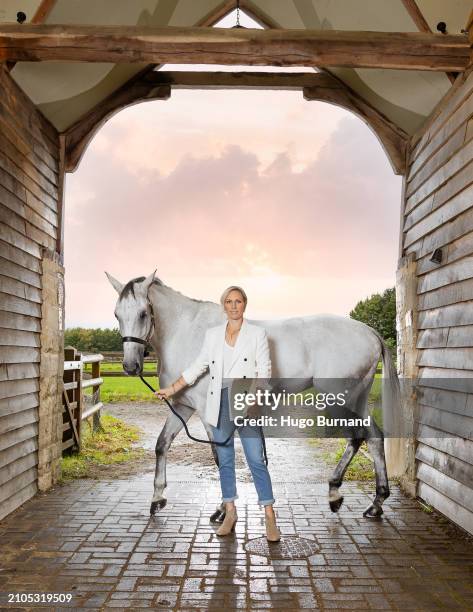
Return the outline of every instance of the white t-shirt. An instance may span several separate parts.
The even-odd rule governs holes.
[[[232,362],[234,347],[227,344],[227,340],[224,341],[223,362],[223,373],[222,375],[223,379],[230,378],[229,373],[230,367]],[[222,382],[222,388],[227,388],[230,384],[224,380]]]

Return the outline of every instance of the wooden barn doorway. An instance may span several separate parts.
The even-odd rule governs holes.
[[[142,100],[167,98],[173,87],[188,86],[194,75],[163,75],[153,69],[157,62],[219,63],[223,56],[227,63],[251,65],[309,65],[328,70],[333,65],[351,68],[440,73],[455,83],[447,92],[443,81],[428,118],[405,130],[343,81],[325,73],[311,74],[296,85],[308,99],[321,99],[344,106],[359,115],[378,135],[396,172],[406,177],[401,224],[399,273],[401,372],[406,375],[428,372],[438,375],[440,370],[454,376],[473,371],[468,327],[473,324],[470,314],[473,298],[468,263],[473,251],[471,204],[471,106],[472,94],[470,17],[462,34],[437,35],[409,1],[402,17],[411,16],[423,32],[414,32],[406,20],[401,33],[317,30],[278,29],[261,32],[232,30],[217,33],[208,28],[156,29],[152,36],[136,27],[66,25],[60,26],[2,24],[0,59],[2,141],[3,162],[0,183],[5,194],[2,202],[5,225],[2,256],[10,270],[2,303],[3,324],[7,330],[2,367],[3,452],[8,461],[2,471],[1,497],[2,517],[41,489],[50,487],[57,475],[57,417],[61,380],[63,308],[63,209],[64,173],[75,168],[90,138],[105,120],[119,109]],[[453,415],[449,433],[455,441],[449,446],[421,442],[402,449],[413,489],[461,525],[473,532],[472,485],[465,466],[471,466],[471,441],[467,435],[470,415],[449,410],[459,390],[443,389],[423,395],[429,422],[425,433],[443,427],[443,410]],[[45,119],[49,103],[34,101],[25,93],[34,81],[26,65],[50,61],[124,64],[139,61],[150,66],[104,97],[71,125],[61,125],[58,100],[53,101],[56,125]],[[191,21],[201,26],[210,24],[229,9],[229,3],[220,3],[217,10]],[[245,76],[245,86],[267,86],[272,76]],[[200,75],[200,86],[229,86],[214,75]],[[277,87],[295,86],[293,75],[278,83]],[[464,15],[446,5],[445,9],[465,24]],[[442,250],[444,259],[430,259],[436,248]],[[254,1],[255,16],[261,20],[262,8]],[[44,15],[56,3],[41,3]],[[404,108],[401,115],[413,119]],[[470,400],[462,394],[466,406]]]

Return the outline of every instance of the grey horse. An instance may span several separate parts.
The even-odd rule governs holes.
[[[383,360],[383,412],[399,411],[399,381],[390,353],[380,335],[369,326],[349,318],[330,315],[317,315],[275,320],[248,320],[266,329],[270,347],[273,377],[300,381],[300,391],[312,386],[320,389],[320,381],[336,379],[356,380],[357,384],[350,394],[350,410],[361,417],[366,416],[368,395],[372,385],[379,360]],[[141,375],[146,341],[152,346],[158,358],[160,384],[165,387],[178,378],[182,372],[199,354],[206,328],[223,323],[226,319],[220,304],[190,298],[164,284],[153,272],[150,276],[135,278],[124,284],[106,273],[109,280],[119,295],[115,309],[123,342],[123,368],[128,375]],[[172,442],[183,426],[181,422],[174,414],[170,413],[157,440],[154,491],[150,510],[152,514],[164,507],[167,501],[163,494],[166,487],[166,454]],[[373,519],[383,514],[382,504],[389,495],[389,489],[384,450],[384,439],[381,435],[365,436],[374,465],[376,480],[376,497],[363,514]],[[347,439],[346,449],[329,481],[329,506],[336,513],[342,505],[343,497],[339,491],[346,470],[363,441],[363,434],[354,431]],[[205,374],[193,385],[182,390],[173,397],[173,407],[186,422],[194,412],[203,406],[206,398],[207,378]],[[211,517],[211,522],[221,522],[224,516],[223,502]],[[211,427],[203,421],[208,437],[212,440]],[[218,466],[217,454],[212,443],[213,456]]]

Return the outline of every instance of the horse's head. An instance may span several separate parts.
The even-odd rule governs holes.
[[[107,277],[119,295],[115,309],[115,316],[119,323],[119,327],[123,342],[123,368],[128,375],[137,375],[142,373],[145,347],[154,330],[154,322],[152,309],[148,297],[148,290],[151,284],[155,279],[155,271],[150,276],[135,278],[125,284],[121,283],[106,272]]]

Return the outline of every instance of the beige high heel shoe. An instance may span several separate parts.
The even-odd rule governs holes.
[[[235,526],[238,518],[237,514],[236,509],[232,511],[226,511],[225,517],[222,524],[219,528],[216,533],[217,536],[224,536],[230,533],[235,531]]]
[[[279,542],[281,537],[280,532],[276,524],[275,516],[269,516],[265,514],[266,535],[268,542]]]

